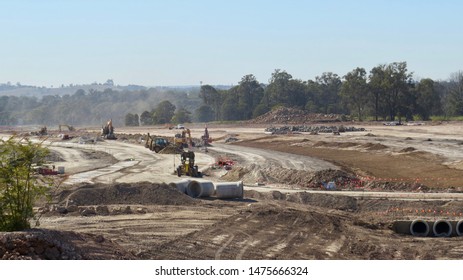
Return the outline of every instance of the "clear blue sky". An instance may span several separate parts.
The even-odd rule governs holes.
[[[285,70],[295,78],[303,80],[313,79],[322,73],[330,71],[342,76],[356,67],[364,67],[367,71],[381,63],[407,61],[409,71],[413,71],[417,78],[447,79],[451,73],[463,69],[463,1],[455,0],[402,0],[366,1],[332,0],[324,1],[196,0],[185,1],[175,0],[144,1],[140,0],[0,0],[0,83],[10,82],[42,86],[103,82],[110,78],[120,85],[137,84],[149,86],[166,85],[199,85],[200,80],[205,84],[237,84],[245,74],[254,74],[259,81],[266,83],[275,69]]]

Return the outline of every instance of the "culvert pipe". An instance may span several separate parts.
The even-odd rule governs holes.
[[[446,220],[438,220],[434,223],[433,228],[433,232],[436,237],[449,237],[452,233],[452,226],[450,222]]]
[[[178,190],[183,193],[186,193],[187,188],[191,181],[192,180],[184,179],[176,182],[173,182],[169,184],[170,187],[177,188],[177,190]]]
[[[243,198],[244,191],[243,188],[243,181],[239,181],[237,182],[227,182],[215,183],[215,189],[217,198],[227,199],[236,198]]]
[[[457,235],[459,236],[463,236],[463,220],[459,220],[456,224],[455,229]]]
[[[208,197],[214,194],[215,188],[214,190],[214,185],[212,182],[208,181],[198,181],[192,180],[188,185],[186,189],[187,194],[192,197],[194,198],[201,197]]]
[[[430,229],[429,225],[426,221],[418,219],[411,222],[410,227],[410,233],[414,236],[424,237],[428,235],[430,231]]]

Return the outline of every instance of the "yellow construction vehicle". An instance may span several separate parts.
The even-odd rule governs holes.
[[[179,133],[175,135],[174,140],[174,145],[180,148],[190,148],[194,146],[194,143],[191,138],[191,133],[190,129],[186,128],[184,128],[181,134]]]
[[[202,173],[198,171],[198,167],[195,163],[195,156],[194,152],[190,151],[187,152],[182,152],[181,155],[181,164],[177,167],[176,172],[177,170],[177,174],[180,178],[183,175],[187,175],[193,177],[202,177]]]

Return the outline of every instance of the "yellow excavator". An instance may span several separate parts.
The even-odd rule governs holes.
[[[174,138],[174,145],[180,148],[190,148],[194,146],[194,143],[191,138],[191,133],[190,129],[186,128],[182,131],[181,135],[180,133],[176,134]]]

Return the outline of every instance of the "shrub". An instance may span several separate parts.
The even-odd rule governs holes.
[[[41,143],[32,143],[30,140],[11,137],[7,140],[0,139],[0,231],[16,231],[30,228],[30,219],[34,217],[33,206],[36,199],[45,194],[45,187],[38,184],[33,168],[35,164],[39,165],[43,163],[45,157],[48,153],[48,149],[42,147]]]

